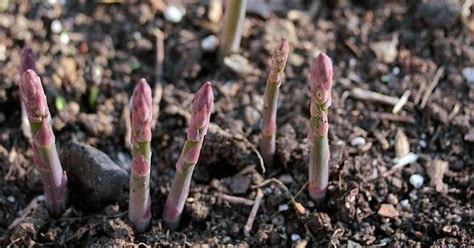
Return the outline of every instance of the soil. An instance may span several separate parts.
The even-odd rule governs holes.
[[[180,246],[184,247],[230,245],[237,247],[350,247],[373,246],[414,247],[474,247],[472,198],[474,191],[474,86],[462,72],[465,68],[474,66],[474,7],[470,1],[305,1],[258,1],[250,8],[245,22],[240,55],[248,59],[249,68],[236,72],[218,64],[216,52],[204,52],[200,41],[212,34],[218,35],[221,23],[208,20],[208,1],[184,1],[185,17],[178,23],[167,22],[162,14],[168,3],[155,1],[2,1],[0,23],[0,247],[37,246],[105,247],[129,245],[163,247]],[[96,147],[128,171],[131,158],[126,139],[126,108],[133,86],[143,76],[151,83],[164,86],[158,122],[153,135],[152,183],[151,187],[153,216],[150,230],[135,234],[127,219],[128,198],[122,197],[98,207],[80,208],[72,203],[60,218],[51,218],[44,207],[41,183],[32,163],[32,150],[21,129],[21,114],[18,89],[20,50],[28,44],[38,56],[37,71],[43,81],[53,118],[53,125],[58,145],[74,140]],[[331,169],[327,201],[318,206],[310,200],[306,190],[308,154],[307,136],[309,109],[307,78],[310,59],[322,51],[326,52],[334,61],[335,80],[329,117],[330,121]],[[213,81],[215,96],[215,110],[211,118],[213,124],[194,175],[190,194],[179,229],[173,233],[166,229],[161,216],[174,171],[174,166],[183,145],[192,95],[206,80]],[[280,95],[276,164],[263,171],[256,148],[259,139],[262,98],[271,49],[282,35],[290,40],[291,50]],[[352,93],[356,87],[398,98],[410,90],[408,101],[398,113],[392,114],[393,105],[361,99]],[[264,196],[249,235],[243,233],[258,188],[263,190]],[[165,48],[162,74],[156,72],[156,29],[163,31]],[[396,164],[392,159],[406,155],[407,150],[419,159],[405,165]],[[95,103],[93,95],[94,87],[99,92]]]

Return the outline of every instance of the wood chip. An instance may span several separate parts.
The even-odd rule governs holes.
[[[421,105],[420,104],[421,109],[424,109],[435,87],[436,87],[444,73],[444,68],[442,65],[437,71],[432,81],[428,87],[425,91],[423,97]]]
[[[360,100],[378,102],[394,106],[399,102],[399,98],[382,94],[381,93],[355,87],[351,91],[351,96],[355,98]]]
[[[402,96],[401,96],[399,100],[395,105],[392,110],[393,115],[394,114],[397,114],[403,107],[407,102],[409,98],[410,94],[411,96],[411,92],[410,90],[406,90]]]
[[[398,129],[395,138],[395,148],[396,156],[399,158],[403,157],[409,153],[410,151],[410,147],[407,136],[405,134],[402,129]]]
[[[379,210],[378,209],[378,214],[383,217],[394,218],[399,216],[399,212],[395,209],[393,205],[389,204],[381,204],[381,206]]]
[[[447,192],[448,189],[446,184],[443,183],[443,178],[445,173],[448,169],[448,162],[441,160],[434,160],[430,165],[428,169],[428,173],[429,173],[431,179],[430,184],[433,188],[434,187],[437,192]]]

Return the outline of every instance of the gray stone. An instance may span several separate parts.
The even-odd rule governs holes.
[[[93,147],[76,141],[72,141],[62,145],[60,152],[60,159],[63,167],[67,174],[69,185],[70,194],[72,202],[76,204],[80,207],[90,208],[119,200],[122,194],[128,185],[129,179],[128,173],[111,160],[108,155]]]

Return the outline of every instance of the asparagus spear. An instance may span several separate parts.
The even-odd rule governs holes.
[[[149,224],[151,217],[150,182],[150,173],[151,151],[150,147],[151,139],[152,103],[152,94],[151,89],[146,80],[142,78],[136,86],[133,93],[131,103],[132,101],[131,118],[132,130],[131,141],[133,148],[132,152],[133,158],[131,170],[129,202],[129,219],[139,233],[145,231]]]
[[[47,104],[47,100],[39,76],[31,69],[27,69],[22,74],[20,84],[20,95],[26,111],[27,116],[31,129],[33,139],[32,146],[34,154],[33,159],[35,165],[41,177],[45,196],[46,206],[52,216],[58,216],[64,211],[67,198],[67,177],[61,166],[55,143],[55,138],[50,123],[51,119],[49,110]],[[32,68],[31,64],[27,67]]]
[[[212,87],[210,82],[206,82],[194,96],[192,108],[192,114],[187,133],[187,139],[185,143],[181,154],[176,165],[176,173],[164,209],[163,218],[169,229],[173,230],[177,228],[184,206],[186,199],[188,196],[193,170],[198,161],[202,145],[209,126],[210,116],[213,109],[213,94]]]
[[[286,39],[282,38],[279,43],[274,49],[272,53],[272,63],[266,84],[264,96],[263,125],[260,143],[260,151],[264,159],[266,165],[272,166],[275,152],[276,126],[277,106],[278,100],[279,88],[281,85],[285,67],[289,52],[289,46]]]
[[[329,171],[329,160],[330,154],[328,140],[328,131],[329,127],[328,118],[328,109],[331,104],[331,91],[333,80],[333,69],[331,60],[326,54],[322,53],[312,61],[311,69],[310,86],[311,90],[310,123],[309,137],[310,147],[309,182],[308,190],[311,198],[317,202],[321,202],[325,196],[328,183]]]
[[[230,54],[238,51],[240,44],[245,17],[246,7],[247,0],[228,0],[226,6],[223,30],[222,29],[221,37],[219,55],[221,62],[224,57]]]

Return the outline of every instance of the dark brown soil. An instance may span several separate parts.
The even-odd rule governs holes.
[[[235,73],[217,64],[215,52],[204,52],[199,44],[207,35],[218,33],[221,23],[212,23],[207,19],[208,1],[184,1],[187,12],[182,21],[176,25],[163,18],[164,2],[144,1],[61,1],[53,6],[46,1],[2,1],[0,18],[0,247],[51,246],[90,247],[94,245],[107,247],[137,244],[159,247],[167,246],[232,245],[239,247],[337,247],[382,246],[405,247],[473,247],[474,225],[472,199],[474,191],[474,85],[462,75],[463,68],[474,67],[474,6],[469,6],[469,1],[452,0],[446,1],[348,1],[272,1],[261,9],[255,0],[246,20],[241,53],[251,64],[250,73]],[[53,125],[59,147],[72,139],[83,142],[104,151],[119,165],[128,170],[131,158],[125,139],[124,109],[135,83],[140,77],[164,84],[158,124],[153,136],[152,183],[153,217],[150,230],[136,235],[127,221],[127,199],[123,197],[102,207],[85,209],[71,204],[62,217],[56,219],[49,217],[43,205],[39,177],[32,164],[32,151],[21,129],[21,115],[18,91],[20,52],[25,45],[30,45],[38,56],[37,69],[44,83],[53,117]],[[331,171],[327,202],[317,208],[303,188],[307,179],[307,120],[309,115],[308,60],[324,50],[334,60],[335,80],[330,116]],[[194,175],[190,194],[179,230],[171,233],[164,226],[161,214],[174,171],[174,166],[184,141],[192,95],[206,79],[213,82],[215,95],[215,110],[211,120],[215,124],[206,139],[203,153]],[[270,51],[281,36],[286,36],[292,46],[280,97],[277,164],[263,173],[255,147],[259,139],[259,120]],[[408,102],[398,114],[392,114],[393,106],[354,98],[353,88],[362,88],[397,98],[410,91]],[[155,78],[155,33],[158,28],[165,34],[165,55],[162,78]],[[411,152],[419,156],[417,161],[400,168],[393,161],[397,152],[407,148],[396,132],[404,132]],[[259,186],[265,194],[249,237],[244,236],[243,231]],[[409,182],[414,173],[425,179],[418,190]],[[88,104],[92,87],[99,87],[97,104]],[[50,26],[62,23],[63,34],[54,33]],[[56,106],[62,98],[68,104],[60,112]],[[248,201],[234,201],[222,196],[244,197]],[[294,198],[278,183],[274,179],[280,180]],[[434,80],[437,72],[441,73],[439,81]]]

